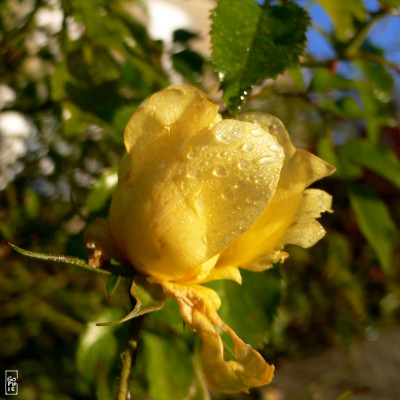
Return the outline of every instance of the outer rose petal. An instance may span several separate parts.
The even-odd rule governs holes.
[[[201,286],[186,285],[162,282],[163,287],[166,294],[176,299],[183,319],[192,329],[198,333],[202,341],[201,355],[202,369],[209,387],[214,390],[229,393],[245,391],[251,388],[266,385],[272,381],[274,370],[274,366],[267,363],[262,356],[239,338],[232,329],[221,320],[217,313],[220,303],[218,295],[211,289]],[[230,335],[235,345],[236,360],[225,360],[223,343],[217,328]]]
[[[200,91],[189,86],[180,85],[170,87],[150,97],[132,117],[126,129],[125,140],[128,156],[122,160],[119,172],[119,181],[110,209],[110,225],[115,243],[119,250],[139,272],[164,280],[194,281],[198,282],[206,280],[205,271],[211,272],[208,262],[247,230],[259,218],[274,194],[284,159],[283,149],[274,137],[266,132],[257,124],[233,120],[220,120],[216,106],[208,101]],[[219,276],[226,276],[227,270],[218,269]]]
[[[248,113],[240,117],[247,121],[256,121],[276,137],[285,150],[285,162],[281,172],[280,180],[274,196],[262,215],[250,229],[222,252],[216,268],[235,266],[257,271],[265,270],[273,263],[283,259],[288,255],[282,251],[285,244],[295,244],[305,247],[309,247],[322,238],[325,232],[322,227],[315,219],[324,211],[330,211],[331,203],[331,196],[320,190],[305,190],[312,182],[333,173],[335,169],[329,164],[315,156],[305,151],[296,149],[291,142],[286,130],[278,118],[266,114],[254,113]]]

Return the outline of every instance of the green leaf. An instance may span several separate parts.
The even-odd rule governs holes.
[[[315,91],[320,91],[322,92],[334,90],[346,90],[350,89],[355,86],[352,80],[344,78],[344,77],[338,74],[334,73],[327,68],[315,68],[314,71],[313,77],[310,83],[310,90]]]
[[[193,380],[193,374],[192,355],[184,341],[178,337],[166,337],[145,331],[143,335],[144,356],[147,380],[149,385],[149,393],[151,399],[164,400],[172,400],[188,398],[189,391]]]
[[[192,81],[195,81],[202,71],[204,60],[200,54],[188,49],[181,50],[183,51],[172,54],[171,58],[172,58],[173,67],[186,78]]]
[[[319,138],[317,145],[317,152],[319,157],[320,157],[334,166],[338,169],[339,167],[339,160],[337,154],[336,154],[334,145],[331,139],[327,136],[323,136]],[[341,172],[340,170],[336,171],[340,174]],[[338,176],[336,173],[336,177]]]
[[[95,272],[104,275],[109,275],[112,274],[108,271],[94,268],[89,266],[86,261],[78,258],[69,256],[61,255],[54,255],[36,252],[26,250],[19,247],[14,244],[7,242],[10,247],[22,255],[32,258],[39,259],[45,261],[50,261],[59,263],[63,263],[73,265],[82,268],[91,272]]]
[[[108,279],[107,282],[106,286],[109,297],[110,298],[112,297],[119,284],[121,280],[121,276],[112,274]]]
[[[360,93],[362,102],[364,109],[364,118],[366,123],[368,138],[373,142],[378,143],[382,127],[387,126],[394,126],[397,122],[393,117],[390,100],[393,98],[394,82],[392,76],[385,67],[374,62],[358,61],[355,63],[363,73],[365,77],[363,81],[358,82],[358,89]]]
[[[65,255],[55,255],[43,253],[35,252],[23,249],[9,242],[5,242],[13,249],[22,255],[32,258],[47,261],[72,265],[83,269],[87,271],[96,273],[107,276],[111,275],[112,273],[121,275],[127,277],[131,277],[133,274],[133,269],[127,266],[121,265],[107,265],[108,269],[96,268],[88,265],[87,261],[79,258]]]
[[[323,0],[317,0],[326,11],[332,20],[335,30],[335,35],[339,41],[346,42],[355,35],[355,20],[362,22],[366,20],[366,11],[362,0],[341,1]]]
[[[350,187],[350,199],[351,205],[356,215],[360,229],[375,252],[385,272],[390,276],[393,274],[392,259],[396,236],[398,233],[395,225],[392,220],[386,205],[374,190],[365,186],[353,184]]]
[[[199,35],[195,32],[190,31],[182,29],[178,29],[173,32],[173,42],[176,43],[187,44],[190,40],[199,38]]]
[[[117,184],[118,179],[117,174],[117,167],[112,169],[105,172],[97,179],[86,200],[86,205],[89,211],[92,212],[100,211],[106,205],[112,194]]]
[[[98,374],[104,375],[101,369],[106,368],[106,375],[108,375],[114,363],[118,362],[118,356],[119,340],[116,335],[116,332],[123,330],[123,327],[99,327],[93,322],[87,323],[87,327],[79,339],[76,355],[76,364],[81,376],[89,383],[94,384]],[[97,318],[111,319],[121,315],[121,310],[111,309],[107,309]]]
[[[341,153],[351,160],[365,167],[381,176],[400,188],[400,161],[390,149],[381,145],[375,145],[363,139],[355,139],[348,142],[341,147]]]
[[[306,30],[309,23],[309,16],[305,10],[293,3],[287,3],[283,5],[265,7],[261,8],[254,0],[219,0],[216,7],[212,13],[212,30],[211,35],[213,60],[220,79],[226,105],[235,114],[246,96],[251,90],[252,86],[262,79],[273,78],[289,67],[296,65],[299,57],[304,51],[306,39]]]
[[[386,6],[393,7],[400,7],[400,0],[379,0],[380,3]]]
[[[386,103],[390,100],[393,95],[394,81],[392,76],[385,66],[374,62],[358,61],[354,62],[363,72],[365,77],[366,83],[370,89],[373,93],[374,97],[384,103]]]
[[[40,202],[38,194],[34,191],[28,188],[27,187],[24,191],[23,195],[24,207],[24,212],[27,218],[29,219],[33,219],[38,218],[40,210]]]
[[[268,330],[276,314],[279,303],[280,305],[282,285],[282,277],[280,268],[278,265],[262,273],[256,273],[242,270],[243,282],[241,286],[236,283],[231,281],[218,281],[210,283],[209,286],[216,290],[221,298],[222,303],[219,313],[224,321],[247,343],[258,348],[268,334]]]
[[[99,326],[110,326],[120,324],[129,320],[146,314],[152,312],[160,310],[164,307],[166,297],[160,285],[149,283],[144,276],[137,275],[132,282],[131,293],[134,298],[135,298],[136,302],[135,306],[131,312],[124,316],[115,320],[108,322],[96,324]]]

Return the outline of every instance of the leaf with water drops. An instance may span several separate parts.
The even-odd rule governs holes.
[[[236,114],[240,105],[251,91],[252,86],[262,79],[273,78],[290,66],[297,64],[299,56],[303,53],[306,41],[306,30],[309,23],[308,13],[302,8],[293,3],[289,3],[277,6],[260,7],[254,0],[219,0],[217,5],[212,14],[212,30],[211,34],[213,59],[224,93],[224,101],[232,113]]]

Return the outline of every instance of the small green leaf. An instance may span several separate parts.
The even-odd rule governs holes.
[[[372,62],[360,61],[356,61],[355,64],[357,66],[361,69],[364,74],[366,83],[372,92],[372,93],[376,99],[384,103],[386,103],[390,100],[393,95],[394,81],[392,76],[386,67],[380,64]]]
[[[185,77],[192,81],[196,80],[196,73],[199,77],[202,70],[204,61],[203,57],[200,54],[188,49],[181,50],[183,51],[172,54],[171,58],[172,58],[173,67],[180,73]]]
[[[110,298],[112,297],[119,284],[121,280],[121,276],[112,274],[108,279],[107,282],[106,286],[109,297]]]
[[[63,263],[73,265],[82,268],[91,272],[95,272],[104,275],[109,275],[112,273],[106,270],[98,269],[89,266],[85,260],[74,257],[62,255],[54,255],[36,252],[25,250],[9,242],[7,242],[10,247],[22,255],[32,258],[39,259],[45,261],[50,261],[59,263]]]
[[[152,312],[160,310],[164,307],[166,297],[160,285],[149,283],[146,278],[147,277],[137,275],[132,282],[131,293],[136,300],[136,304],[133,310],[126,315],[113,321],[96,324],[99,326],[110,326],[123,323],[129,320],[146,314]]]
[[[346,90],[351,89],[354,85],[354,81],[347,79],[342,76],[338,74],[334,73],[327,68],[315,68],[314,71],[313,77],[310,83],[310,90],[324,92],[334,90]]]
[[[393,274],[392,259],[395,239],[398,234],[396,227],[392,220],[386,205],[374,190],[365,186],[353,184],[350,187],[350,201],[357,218],[359,225],[361,231],[375,252],[385,272],[390,276]]]
[[[89,322],[85,330],[79,339],[76,356],[76,364],[81,376],[89,383],[94,384],[96,380],[96,376],[100,372],[103,376],[102,369],[106,368],[106,375],[109,375],[112,365],[118,362],[117,352],[118,354],[119,341],[116,335],[117,330],[126,329],[121,327],[99,327],[93,322]],[[111,319],[121,315],[121,310],[111,309],[106,309],[98,318],[104,318]]]
[[[366,11],[362,0],[341,1],[323,0],[317,0],[326,11],[332,20],[335,30],[335,35],[338,39],[338,40],[343,42],[347,41],[355,35],[355,20],[363,22],[366,18]]]
[[[28,188],[26,189],[25,189],[23,194],[24,206],[24,212],[28,219],[33,219],[31,220],[38,218],[39,213],[40,209],[40,202],[38,194],[32,190]]]
[[[147,380],[149,384],[149,392],[150,398],[160,400],[172,400],[190,398],[189,393],[193,379],[194,371],[193,373],[192,355],[184,341],[179,337],[166,337],[145,331],[143,335],[144,355]]]
[[[334,145],[328,136],[323,136],[318,140],[317,147],[317,152],[320,157],[331,164],[337,168],[339,167],[339,162],[338,157],[335,151]],[[339,169],[338,173],[342,172]],[[338,176],[337,174],[336,177]]]
[[[394,153],[389,148],[379,145],[375,145],[363,139],[355,139],[348,142],[341,147],[341,153],[349,159],[361,165],[378,174],[400,188],[400,162]]]
[[[198,38],[199,36],[197,33],[190,31],[182,29],[178,29],[173,32],[173,42],[176,43],[187,44],[190,40]]]
[[[400,0],[379,0],[380,3],[386,6],[393,7],[400,7]]]
[[[87,261],[79,258],[65,255],[55,255],[43,253],[35,252],[23,249],[9,242],[5,242],[13,249],[22,255],[28,257],[45,261],[68,264],[76,266],[90,272],[92,272],[107,276],[109,276],[112,274],[116,274],[121,275],[125,277],[132,277],[134,270],[128,266],[118,264],[116,265],[107,265],[107,269],[97,268],[92,267],[88,265]]]
[[[115,188],[117,184],[118,179],[117,174],[117,168],[114,168],[105,172],[97,179],[86,200],[86,206],[90,212],[96,212],[102,209],[107,203],[107,202],[111,197],[111,195]]]
[[[252,86],[262,79],[273,78],[289,67],[296,65],[299,57],[304,51],[306,39],[306,30],[309,23],[309,16],[304,9],[291,2],[282,5],[265,7],[261,8],[254,0],[219,0],[216,7],[212,13],[212,30],[211,35],[213,60],[221,81],[221,86],[224,92],[224,99],[228,108],[235,114],[246,96],[251,90]]]

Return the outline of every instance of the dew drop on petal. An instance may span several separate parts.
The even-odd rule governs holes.
[[[257,129],[253,129],[251,132],[252,135],[256,137],[261,137],[263,134],[264,133],[262,129],[260,129],[256,128]]]
[[[273,144],[269,146],[270,150],[274,151],[276,152],[281,150],[281,147],[280,146],[276,144]]]
[[[243,148],[244,151],[248,152],[252,151],[254,147],[252,143],[245,143],[242,148]]]
[[[188,172],[187,170],[186,176],[187,178],[194,179],[198,179],[200,176],[200,171],[196,170],[189,170]]]
[[[238,165],[239,169],[244,170],[249,168],[250,166],[250,165],[249,161],[248,161],[244,159],[240,159],[238,162]]]
[[[218,141],[227,144],[231,143],[237,139],[238,132],[236,131],[232,131],[232,129],[228,126],[220,126],[218,130],[216,131],[215,135]]]
[[[187,157],[189,159],[195,159],[198,155],[197,150],[193,149],[192,149],[188,152]]]
[[[264,156],[258,159],[259,164],[265,164],[270,162],[274,162],[275,160],[275,156],[273,155],[267,155],[269,156]]]
[[[226,176],[228,172],[225,167],[221,165],[217,165],[214,169],[212,174],[219,177]]]
[[[232,188],[230,187],[226,187],[222,192],[222,193],[221,197],[226,200],[231,201],[232,201],[234,197]]]

